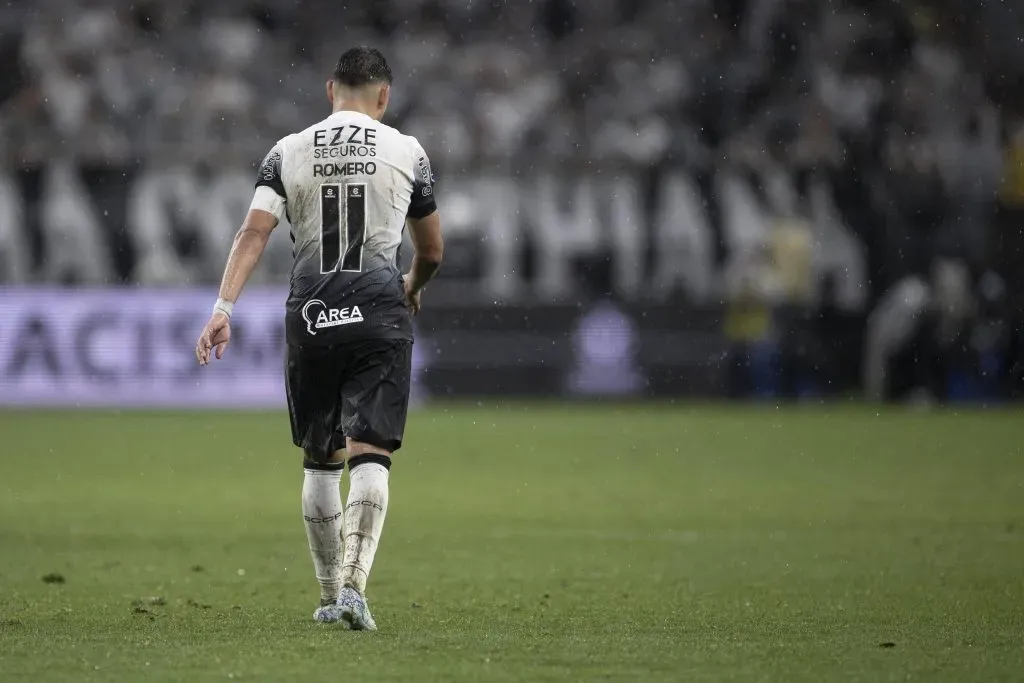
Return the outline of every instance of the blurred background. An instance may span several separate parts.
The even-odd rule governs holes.
[[[25,405],[282,407],[282,316],[291,253],[286,229],[280,229],[236,312],[234,344],[226,360],[200,375],[193,356],[194,340],[207,316],[230,243],[250,200],[256,165],[276,140],[327,115],[324,83],[343,49],[364,42],[384,50],[396,75],[388,123],[418,137],[433,160],[447,239],[446,267],[425,297],[416,350],[418,396],[721,397],[816,401],[828,398],[996,404],[1024,395],[1019,361],[1024,355],[1024,13],[996,0],[834,0],[381,0],[345,3],[323,0],[114,1],[7,0],[0,16],[0,404]]]

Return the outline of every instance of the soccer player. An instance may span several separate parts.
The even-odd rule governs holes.
[[[232,309],[274,229],[286,214],[292,227],[294,261],[285,316],[287,346],[286,387],[293,442],[304,450],[304,481],[301,500],[308,542],[320,589],[320,605],[312,615],[317,622],[340,622],[355,630],[376,630],[364,593],[387,512],[392,455],[402,445],[411,381],[412,314],[419,312],[421,293],[441,265],[443,245],[429,160],[417,140],[379,122],[388,107],[393,73],[379,50],[360,47],[344,52],[326,89],[333,113],[317,124],[280,140],[260,164],[252,205],[233,243],[214,310],[197,343],[196,352],[200,365],[222,356],[230,340]],[[407,223],[415,251],[410,272],[402,276],[398,266],[398,252]],[[347,461],[351,488],[343,509],[339,482]]]

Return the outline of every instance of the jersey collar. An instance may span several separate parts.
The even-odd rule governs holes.
[[[364,113],[353,110],[341,110],[332,113],[331,117],[342,115],[353,116],[358,117],[372,121],[374,121],[371,117]]]

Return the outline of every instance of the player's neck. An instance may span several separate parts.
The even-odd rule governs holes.
[[[356,112],[367,116],[371,118],[375,118],[373,109],[362,102],[350,99],[340,99],[334,102],[332,114],[343,112]]]

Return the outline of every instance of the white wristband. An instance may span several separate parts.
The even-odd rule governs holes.
[[[220,312],[230,319],[233,311],[234,303],[226,300],[222,298],[218,298],[213,308],[214,313]]]

